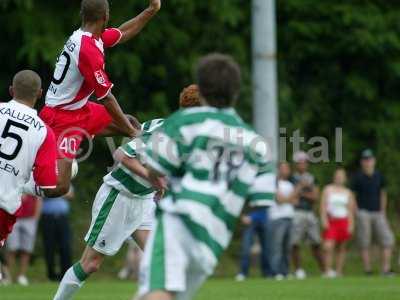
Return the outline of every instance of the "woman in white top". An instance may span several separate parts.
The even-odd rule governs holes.
[[[323,235],[324,240],[325,262],[325,276],[330,278],[342,275],[343,267],[346,254],[346,246],[347,242],[352,236],[354,228],[354,217],[356,204],[353,194],[345,185],[347,180],[346,172],[343,168],[339,168],[334,172],[333,183],[326,186],[323,191],[321,205],[320,209],[322,226],[324,230]],[[335,249],[336,247],[336,270],[332,269]]]
[[[268,228],[268,234],[270,241],[270,263],[273,274],[278,280],[282,279],[288,275],[289,271],[290,237],[292,229],[292,219],[294,215],[294,205],[297,204],[298,198],[298,190],[289,179],[291,172],[290,165],[287,163],[282,163],[279,165],[278,184],[276,203],[269,209],[269,218],[270,222]]]

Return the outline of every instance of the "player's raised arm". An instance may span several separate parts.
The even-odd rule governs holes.
[[[131,39],[139,33],[144,27],[157,13],[161,7],[161,0],[149,0],[149,6],[144,11],[134,18],[122,24],[119,28],[122,34],[120,41],[120,43],[126,42]]]

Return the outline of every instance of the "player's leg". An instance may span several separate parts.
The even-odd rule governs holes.
[[[86,247],[82,256],[81,260],[68,269],[64,275],[61,281],[58,289],[56,294],[54,298],[56,300],[66,300],[71,299],[78,290],[82,287],[84,283],[91,274],[98,271],[101,265],[104,260],[104,255],[87,246]]]
[[[176,295],[175,299],[178,300],[192,300],[197,292],[207,279],[208,275],[201,270],[190,270],[190,268],[187,272],[188,276],[187,285],[186,291],[178,293]],[[172,299],[174,298],[169,298]]]
[[[80,261],[71,266],[64,275],[57,290],[56,294],[53,299],[56,300],[67,300],[72,299],[74,295],[83,285],[86,280],[90,274],[85,272]],[[84,256],[87,251],[85,249]],[[87,258],[86,262],[89,260]],[[99,264],[98,262],[95,263]]]
[[[175,294],[165,291],[155,291],[151,293],[142,297],[134,297],[133,300],[171,300],[175,299]]]
[[[16,218],[15,216],[10,214],[4,210],[0,208],[0,248],[4,247],[5,242],[9,235],[12,231],[15,223],[16,223]]]
[[[113,121],[111,116],[108,112],[106,108],[102,105],[89,101],[87,107],[90,112],[90,122],[86,125],[86,129],[89,134],[93,136],[126,136],[126,132],[122,129]],[[126,115],[127,118],[132,125],[135,129],[140,130],[140,124],[137,119],[130,115]]]
[[[80,261],[73,265],[65,274],[56,293],[55,300],[63,300],[72,299],[73,295],[81,288],[88,277],[99,269],[104,259],[104,255],[111,256],[117,252],[129,234],[125,234],[126,230],[124,229],[126,214],[132,213],[127,208],[125,199],[120,199],[118,191],[104,183],[99,190],[93,203],[92,214],[92,219],[90,227],[85,239],[87,246]]]
[[[121,129],[118,125],[113,122],[112,121],[109,125],[97,134],[99,136],[107,137],[120,136],[126,136],[126,135],[125,131],[121,130]],[[132,116],[127,114],[126,116],[129,121],[134,128],[138,129],[138,123],[137,119]]]
[[[10,214],[4,210],[0,208],[0,248],[2,248],[7,238],[11,232],[16,221],[16,217],[15,216]],[[0,281],[3,280],[3,276],[6,277],[10,277],[9,274],[7,265],[3,262],[2,263],[2,258],[0,258]]]
[[[156,206],[153,200],[154,198],[154,194],[149,195],[151,196],[146,196],[144,199],[142,198],[137,199],[139,205],[137,205],[137,211],[140,207],[142,217],[142,221],[140,225],[137,229],[133,234],[133,237],[138,246],[143,250],[144,250],[147,241],[151,231],[154,225],[155,213]]]
[[[143,249],[144,251],[145,246],[149,236],[150,232],[149,230],[136,230],[132,235],[135,241],[142,251]]]
[[[140,266],[140,274],[141,272],[138,295],[132,299],[141,300],[170,300],[175,299],[175,295],[185,291],[187,287],[186,282],[187,276],[188,258],[187,254],[182,246],[183,235],[185,235],[184,228],[178,227],[176,221],[161,213],[157,218],[154,229],[150,234]]]

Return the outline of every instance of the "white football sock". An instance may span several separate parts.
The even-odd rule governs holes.
[[[79,262],[67,270],[61,281],[56,294],[53,300],[68,300],[72,299],[73,295],[83,286],[84,282],[88,276],[83,270]]]

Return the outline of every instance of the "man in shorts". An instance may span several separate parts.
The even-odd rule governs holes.
[[[319,197],[319,189],[316,183],[315,178],[312,174],[308,172],[308,155],[304,152],[300,151],[294,154],[295,172],[291,179],[299,191],[299,196],[298,203],[295,207],[295,214],[293,219],[292,234],[292,257],[295,270],[295,277],[298,279],[303,279],[306,277],[306,273],[302,267],[301,261],[300,248],[302,241],[309,241],[311,245],[311,249],[321,271],[322,273],[324,270],[324,265],[321,246],[321,240],[319,222],[314,210]]]
[[[140,161],[140,150],[146,145],[153,134],[157,135],[157,130],[163,123],[164,119],[156,119],[144,123],[140,128],[140,123],[136,126],[143,131],[141,136],[124,145],[117,150],[114,156],[119,163],[115,169],[104,177],[104,182],[97,193],[92,210],[92,221],[85,239],[87,245],[80,261],[68,270],[64,276],[54,299],[59,300],[72,299],[73,295],[82,287],[86,279],[93,273],[98,271],[106,256],[113,256],[119,251],[125,241],[132,235],[137,245],[143,250],[149,233],[152,227],[154,218],[155,203],[161,196],[165,187],[165,181],[161,176],[157,181],[157,186],[154,190],[147,180],[149,172]],[[180,107],[200,106],[197,87],[193,85],[185,88],[180,97]]]
[[[150,172],[150,179],[156,188],[158,176],[167,176],[169,184],[169,191],[159,204],[156,224],[147,242],[140,272],[140,283],[137,299],[144,300],[152,300],[191,299],[202,284],[213,272],[221,255],[229,244],[236,224],[246,200],[262,201],[274,199],[276,179],[269,161],[264,152],[257,149],[255,144],[264,140],[245,124],[232,107],[239,94],[241,78],[239,66],[231,57],[219,54],[211,54],[201,59],[197,69],[198,83],[202,102],[207,106],[181,110],[167,119],[158,132],[157,140],[154,135],[146,147],[145,160]]]
[[[370,255],[370,250],[373,234],[376,234],[376,238],[380,245],[382,250],[382,262],[381,271],[383,275],[388,276],[394,275],[391,269],[391,259],[394,242],[394,237],[389,225],[386,214],[387,204],[386,182],[382,174],[375,169],[376,160],[371,149],[365,149],[361,155],[361,170],[354,176],[351,187],[355,195],[358,207],[356,218],[357,222],[356,233],[366,275],[372,274]]]
[[[56,136],[58,151],[58,168],[59,172],[57,188],[53,190],[53,197],[62,196],[68,192],[71,178],[71,171],[73,159],[79,154],[80,144],[84,138],[90,139],[97,135],[108,136],[118,135],[132,137],[138,133],[132,125],[133,119],[125,116],[112,92],[113,85],[105,69],[105,49],[127,41],[137,35],[150,20],[154,17],[161,7],[161,0],[149,0],[149,6],[139,15],[123,24],[118,28],[107,28],[110,13],[108,0],[81,0],[81,13],[82,23],[81,28],[77,30],[70,36],[58,57],[52,81],[46,95],[46,104],[39,116],[52,128]],[[101,104],[89,100],[93,95]]]

